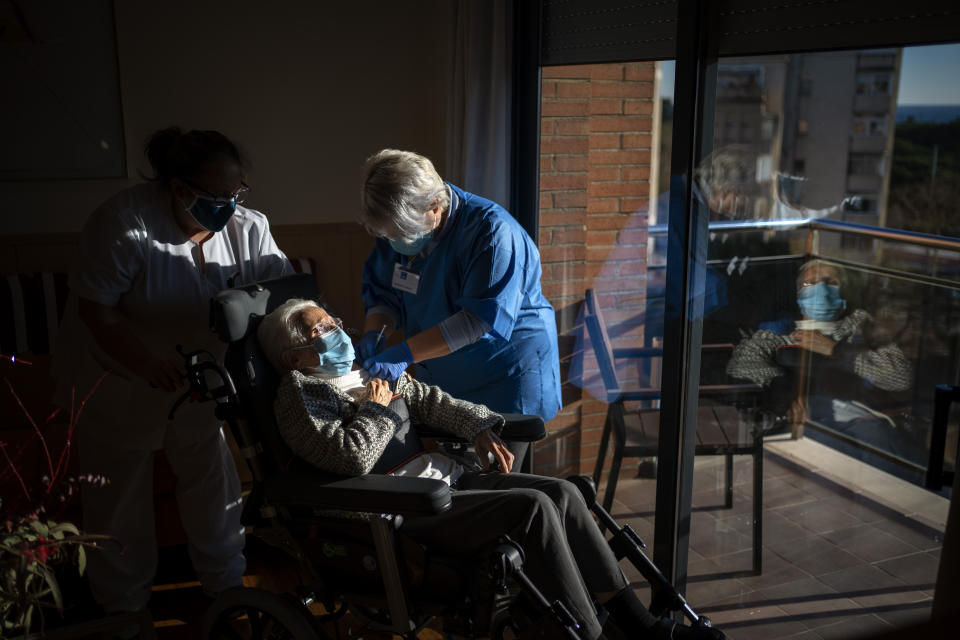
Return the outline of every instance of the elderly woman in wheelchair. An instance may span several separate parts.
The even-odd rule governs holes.
[[[480,405],[453,398],[437,387],[423,384],[404,373],[391,389],[385,381],[370,377],[354,361],[353,346],[338,320],[313,301],[291,299],[264,317],[257,332],[262,351],[281,375],[274,408],[280,433],[292,452],[321,471],[348,476],[381,474],[441,479],[451,487],[451,507],[442,513],[404,518],[400,531],[436,555],[475,559],[481,549],[492,550],[504,541],[515,543],[522,558],[521,583],[532,585],[541,602],[550,602],[560,623],[573,614],[567,627],[583,638],[724,638],[718,630],[707,627],[686,627],[650,614],[633,592],[578,489],[565,480],[512,472],[513,458],[499,434],[505,418]],[[478,456],[459,456],[427,447],[411,424],[424,425],[472,442]]]

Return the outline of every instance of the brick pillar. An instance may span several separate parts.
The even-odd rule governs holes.
[[[585,371],[596,367],[591,351],[576,353],[579,314],[586,288],[595,288],[609,326],[627,321],[633,323],[645,307],[646,275],[647,206],[651,188],[655,63],[620,63],[543,68],[542,72],[540,202],[540,240],[544,293],[558,311],[564,382],[564,406],[559,415],[547,425],[551,434],[575,426],[580,438],[573,454],[580,472],[593,471],[607,404],[566,379],[570,362],[583,357]],[[638,344],[643,340],[640,325],[617,338],[617,346]]]

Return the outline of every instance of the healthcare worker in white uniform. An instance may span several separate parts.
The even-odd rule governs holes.
[[[188,350],[206,349],[221,360],[224,349],[208,327],[209,298],[219,290],[293,272],[290,263],[276,245],[264,214],[241,206],[247,187],[239,150],[219,131],[182,131],[175,127],[155,132],[146,143],[145,152],[155,174],[152,180],[118,192],[91,215],[82,230],[78,259],[70,279],[71,298],[58,341],[57,371],[59,405],[74,406],[102,378],[84,409],[77,430],[81,472],[105,475],[110,483],[103,487],[84,487],[82,497],[84,530],[117,536],[125,551],[105,550],[89,554],[89,578],[95,598],[107,612],[138,611],[147,606],[158,559],[153,504],[153,451],[163,449],[177,478],[176,497],[196,575],[209,595],[240,584],[245,568],[240,486],[235,466],[210,403],[183,403],[170,422],[167,413],[185,387],[182,357],[176,351],[177,344]]]

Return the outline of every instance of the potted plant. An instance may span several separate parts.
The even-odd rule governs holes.
[[[86,565],[85,548],[117,543],[116,539],[110,536],[83,533],[71,522],[57,518],[55,514],[76,495],[83,484],[104,485],[109,479],[95,474],[67,475],[73,436],[85,403],[100,384],[100,380],[77,407],[71,408],[64,446],[56,457],[51,454],[42,430],[21,401],[12,384],[5,378],[6,386],[27,418],[42,449],[47,467],[37,486],[30,487],[18,462],[30,441],[15,448],[0,439],[0,472],[3,476],[15,478],[20,494],[0,499],[0,638],[24,637],[36,629],[43,633],[47,613],[52,610],[63,612],[64,602],[57,576],[58,569],[72,564],[82,576]],[[45,427],[58,413],[57,409],[43,422]]]

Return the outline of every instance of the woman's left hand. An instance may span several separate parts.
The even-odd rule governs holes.
[[[500,470],[504,473],[508,473],[512,470],[512,466],[514,461],[514,456],[509,450],[505,442],[491,429],[486,429],[477,435],[474,440],[474,446],[478,455],[482,462],[484,470],[489,470],[490,466],[490,459],[488,454],[493,454],[494,460],[498,463]]]
[[[795,330],[790,335],[791,340],[800,347],[805,349],[828,357],[832,356],[837,343],[830,338],[816,330]]]

